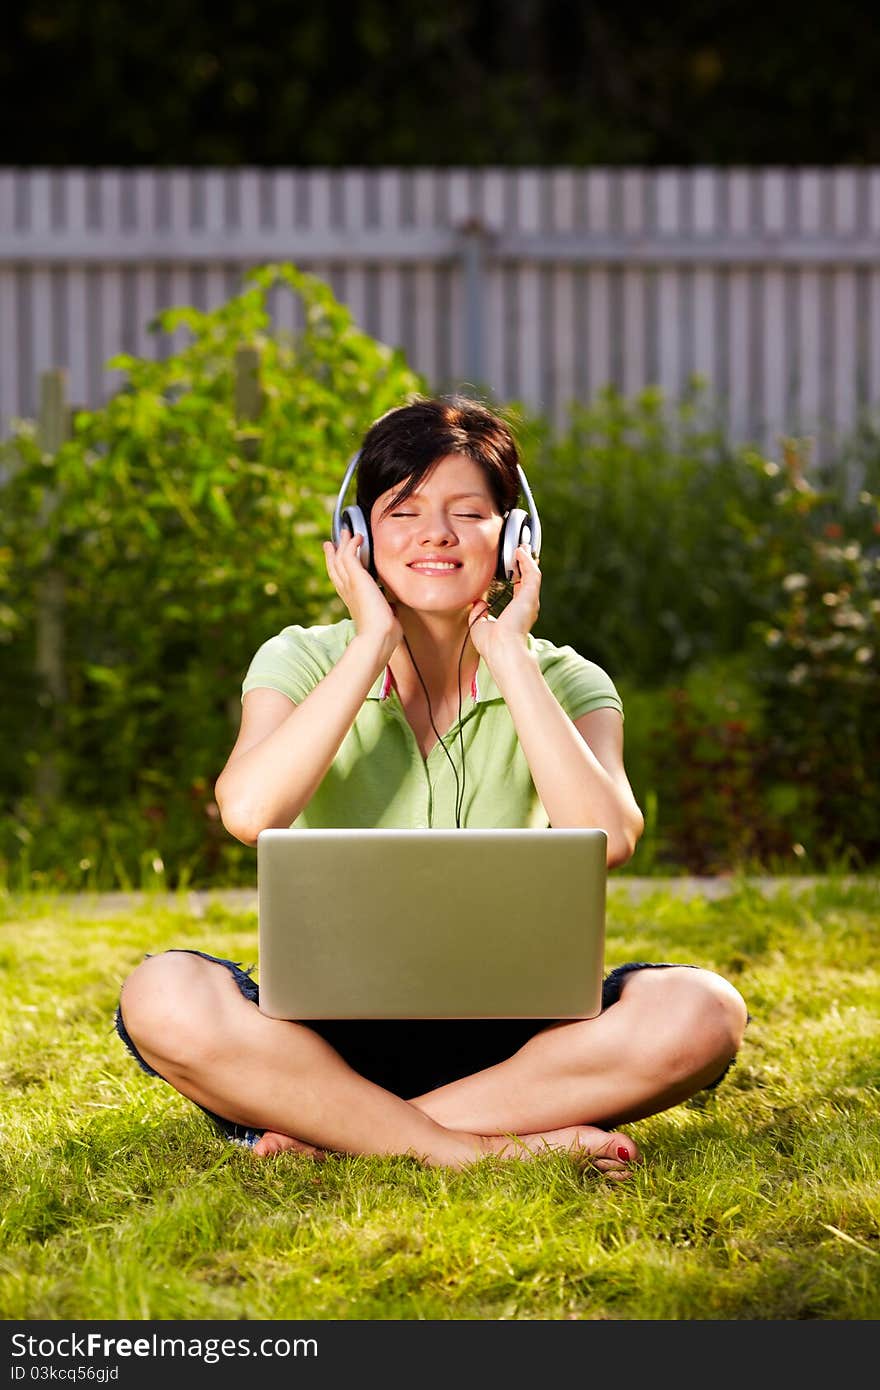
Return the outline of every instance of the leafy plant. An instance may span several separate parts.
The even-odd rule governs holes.
[[[762,612],[760,595],[752,585],[755,528],[767,505],[768,480],[727,447],[713,420],[713,408],[703,385],[696,379],[688,395],[672,403],[655,387],[628,400],[609,387],[590,404],[573,407],[569,429],[537,450],[535,486],[547,541],[543,558],[542,631],[556,641],[569,642],[617,676],[643,688],[663,687],[701,660],[740,650],[750,625]]]
[[[223,830],[213,822],[211,789],[237,729],[239,683],[258,645],[288,623],[316,623],[341,616],[320,548],[344,466],[366,427],[378,415],[423,385],[398,354],[359,331],[325,284],[291,266],[271,266],[252,271],[245,291],[209,314],[185,307],[164,312],[157,323],[167,334],[183,326],[191,341],[162,362],[121,356],[109,364],[126,372],[127,384],[102,410],[77,414],[72,438],[53,455],[42,454],[34,427],[23,426],[5,452],[14,461],[0,512],[0,635],[7,659],[0,681],[0,703],[13,714],[19,735],[3,769],[7,816],[5,853],[19,830],[32,834],[54,814],[26,799],[35,767],[47,756],[57,760],[65,797],[80,809],[84,832],[95,830],[95,808],[138,807],[146,840],[167,863],[201,854],[202,869],[216,868]],[[34,680],[40,600],[50,574],[60,581],[63,593],[63,702]],[[266,299],[280,288],[300,298],[306,325],[291,338],[272,331]],[[251,419],[242,409],[241,346],[257,350],[259,378],[250,383]]]
[[[785,545],[767,543],[770,616],[756,626],[755,682],[765,699],[768,741],[766,764],[769,785],[778,802],[785,803],[806,853],[850,854],[860,864],[880,857],[880,499],[863,487],[852,507],[845,507],[840,498],[812,487],[805,473],[802,454],[792,443],[786,451],[786,468],[779,474],[775,501]]]
[[[15,887],[140,887],[253,881],[253,855],[221,826],[211,790],[238,728],[240,680],[259,644],[287,624],[335,621],[343,612],[325,572],[320,546],[346,462],[374,417],[426,386],[397,354],[358,331],[326,285],[288,265],[252,271],[246,291],[208,315],[186,307],[161,314],[158,327],[187,330],[189,344],[164,361],[118,357],[127,385],[101,410],[77,415],[72,439],[53,455],[42,452],[34,426],[23,425],[4,453],[13,466],[0,490],[0,704],[12,736],[0,742],[0,877]],[[628,401],[611,389],[575,408],[560,434],[520,402],[493,403],[515,429],[544,525],[539,635],[571,645],[606,668],[625,694],[627,767],[649,825],[628,872],[723,871],[746,864],[873,863],[880,853],[877,664],[880,434],[867,423],[836,461],[814,467],[805,441],[781,440],[778,458],[726,445],[705,386],[698,381],[675,403],[651,389]],[[303,331],[287,336],[271,330],[267,297],[280,291],[299,296]],[[40,679],[52,630],[44,616],[53,603],[61,620],[55,686]],[[51,763],[58,773],[61,795],[46,795],[35,775]]]
[[[630,867],[636,873],[645,862],[707,874],[747,865],[777,865],[787,869],[872,864],[880,854],[880,705],[878,674],[880,611],[880,510],[876,496],[863,488],[850,506],[841,487],[813,483],[803,441],[785,440],[780,465],[750,450],[742,453],[738,466],[758,480],[748,496],[763,494],[761,509],[739,515],[754,612],[738,652],[701,661],[657,691],[627,693],[627,762],[634,788],[644,805],[654,797],[653,832],[638,849]]]

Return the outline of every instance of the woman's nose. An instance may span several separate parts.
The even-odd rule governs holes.
[[[421,530],[421,539],[423,544],[430,544],[447,545],[456,543],[457,536],[449,517],[443,513],[425,518]]]

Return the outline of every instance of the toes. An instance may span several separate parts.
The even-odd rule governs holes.
[[[607,1142],[603,1147],[601,1156],[606,1159],[614,1159],[625,1165],[642,1163],[641,1155],[635,1143],[626,1135],[614,1132],[610,1135]]]
[[[636,1145],[628,1136],[616,1132],[602,1136],[602,1142],[596,1142],[601,1132],[589,1127],[582,1127],[571,1150],[586,1164],[590,1164],[606,1177],[618,1181],[628,1179],[632,1174],[632,1168],[643,1161]]]
[[[631,1176],[633,1166],[642,1162],[638,1147],[627,1135],[617,1132],[609,1133],[593,1126],[583,1125],[536,1134],[516,1136],[512,1135],[500,1143],[496,1151],[507,1157],[528,1158],[551,1152],[567,1152],[576,1162],[594,1167],[605,1176],[618,1180]]]

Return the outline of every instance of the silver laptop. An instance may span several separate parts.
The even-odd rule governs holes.
[[[290,1019],[585,1018],[600,1013],[604,954],[606,890],[606,833],[600,829],[469,829],[465,830],[359,829],[268,830],[257,837],[257,864],[260,1009],[269,1016]]]

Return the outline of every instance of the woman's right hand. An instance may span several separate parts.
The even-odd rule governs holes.
[[[340,543],[335,548],[332,541],[325,541],[323,547],[328,574],[336,590],[352,617],[358,635],[370,637],[377,642],[386,662],[402,640],[403,630],[392,607],[388,602],[377,583],[360,561],[359,552],[364,539],[360,533],[353,535],[345,526],[341,532]]]

